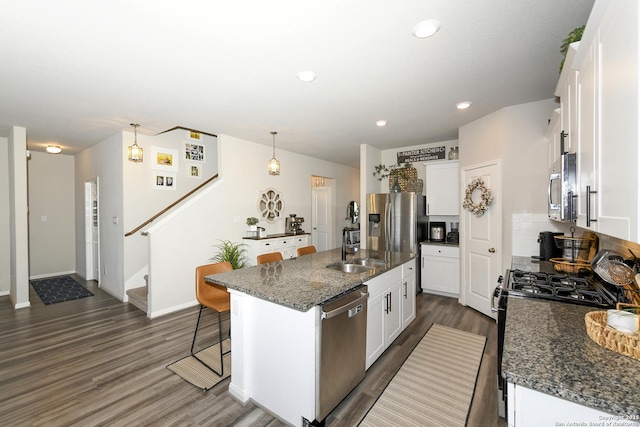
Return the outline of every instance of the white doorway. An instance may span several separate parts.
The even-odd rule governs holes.
[[[100,273],[99,258],[99,217],[98,194],[98,177],[97,179],[85,182],[85,252],[86,264],[85,268],[86,280],[95,280],[100,282],[99,273]]]
[[[333,180],[320,177],[312,177],[312,228],[311,233],[313,245],[315,246],[317,251],[325,251],[333,248],[333,202],[332,200],[333,194],[331,185],[327,185]]]
[[[493,202],[487,211],[481,216],[477,216],[466,210],[461,212],[461,224],[462,284],[463,289],[461,302],[490,317],[496,318],[491,311],[491,304],[497,279],[501,270],[501,231],[500,227],[502,223],[501,212],[501,165],[499,160],[485,164],[465,167],[462,172],[462,183],[464,190],[470,182],[478,178],[482,179],[486,188],[490,189],[493,196]],[[475,190],[472,194],[472,200],[477,204],[480,200],[480,191]]]

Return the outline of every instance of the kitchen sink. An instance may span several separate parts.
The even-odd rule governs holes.
[[[347,262],[348,263],[375,268],[376,267],[384,266],[386,261],[372,258],[363,259],[361,258],[357,258]]]
[[[327,266],[327,268],[336,270],[341,271],[347,273],[363,273],[372,271],[375,268],[372,266],[362,265],[349,262],[341,262],[339,263],[331,264]]]

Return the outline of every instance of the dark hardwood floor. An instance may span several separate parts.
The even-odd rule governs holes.
[[[132,426],[281,426],[285,425],[253,404],[242,405],[228,395],[229,378],[207,392],[200,391],[165,368],[168,364],[187,355],[197,315],[197,307],[149,321],[145,314],[132,306],[118,301],[99,289],[96,283],[80,281],[96,295],[92,297],[45,306],[31,289],[31,307],[14,311],[7,296],[0,297],[0,426]],[[455,299],[420,293],[417,300],[418,317],[369,370],[365,379],[327,418],[326,426],[355,426],[364,416],[433,322],[486,336],[487,342],[468,422],[468,426],[504,426],[505,422],[497,417],[496,364],[496,327],[494,321],[469,308],[459,305]],[[215,316],[205,317],[206,325],[212,326]],[[203,333],[203,340],[216,339]]]

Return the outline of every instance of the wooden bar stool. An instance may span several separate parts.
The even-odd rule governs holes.
[[[301,247],[297,249],[297,252],[298,256],[299,256],[316,253],[317,252],[315,246],[311,245],[309,246]]]
[[[282,254],[279,252],[271,252],[273,253],[269,253],[258,255],[257,258],[257,264],[263,264],[278,261],[282,261],[283,259]]]
[[[204,277],[210,275],[234,270],[230,262],[223,262],[219,263],[209,264],[196,267],[196,295],[197,299],[200,304],[200,309],[191,347],[191,355],[197,360],[221,378],[224,374],[223,356],[231,351],[222,352],[222,323],[221,314],[230,312],[230,295],[225,287],[220,285],[205,282]],[[196,356],[194,349],[197,334],[202,312],[205,307],[213,310],[217,312],[219,337],[221,373],[215,369]]]

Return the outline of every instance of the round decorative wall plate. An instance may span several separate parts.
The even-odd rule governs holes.
[[[269,223],[274,223],[280,218],[284,208],[284,204],[280,193],[276,189],[268,188],[261,193],[258,202],[257,207],[261,217],[263,219]]]

